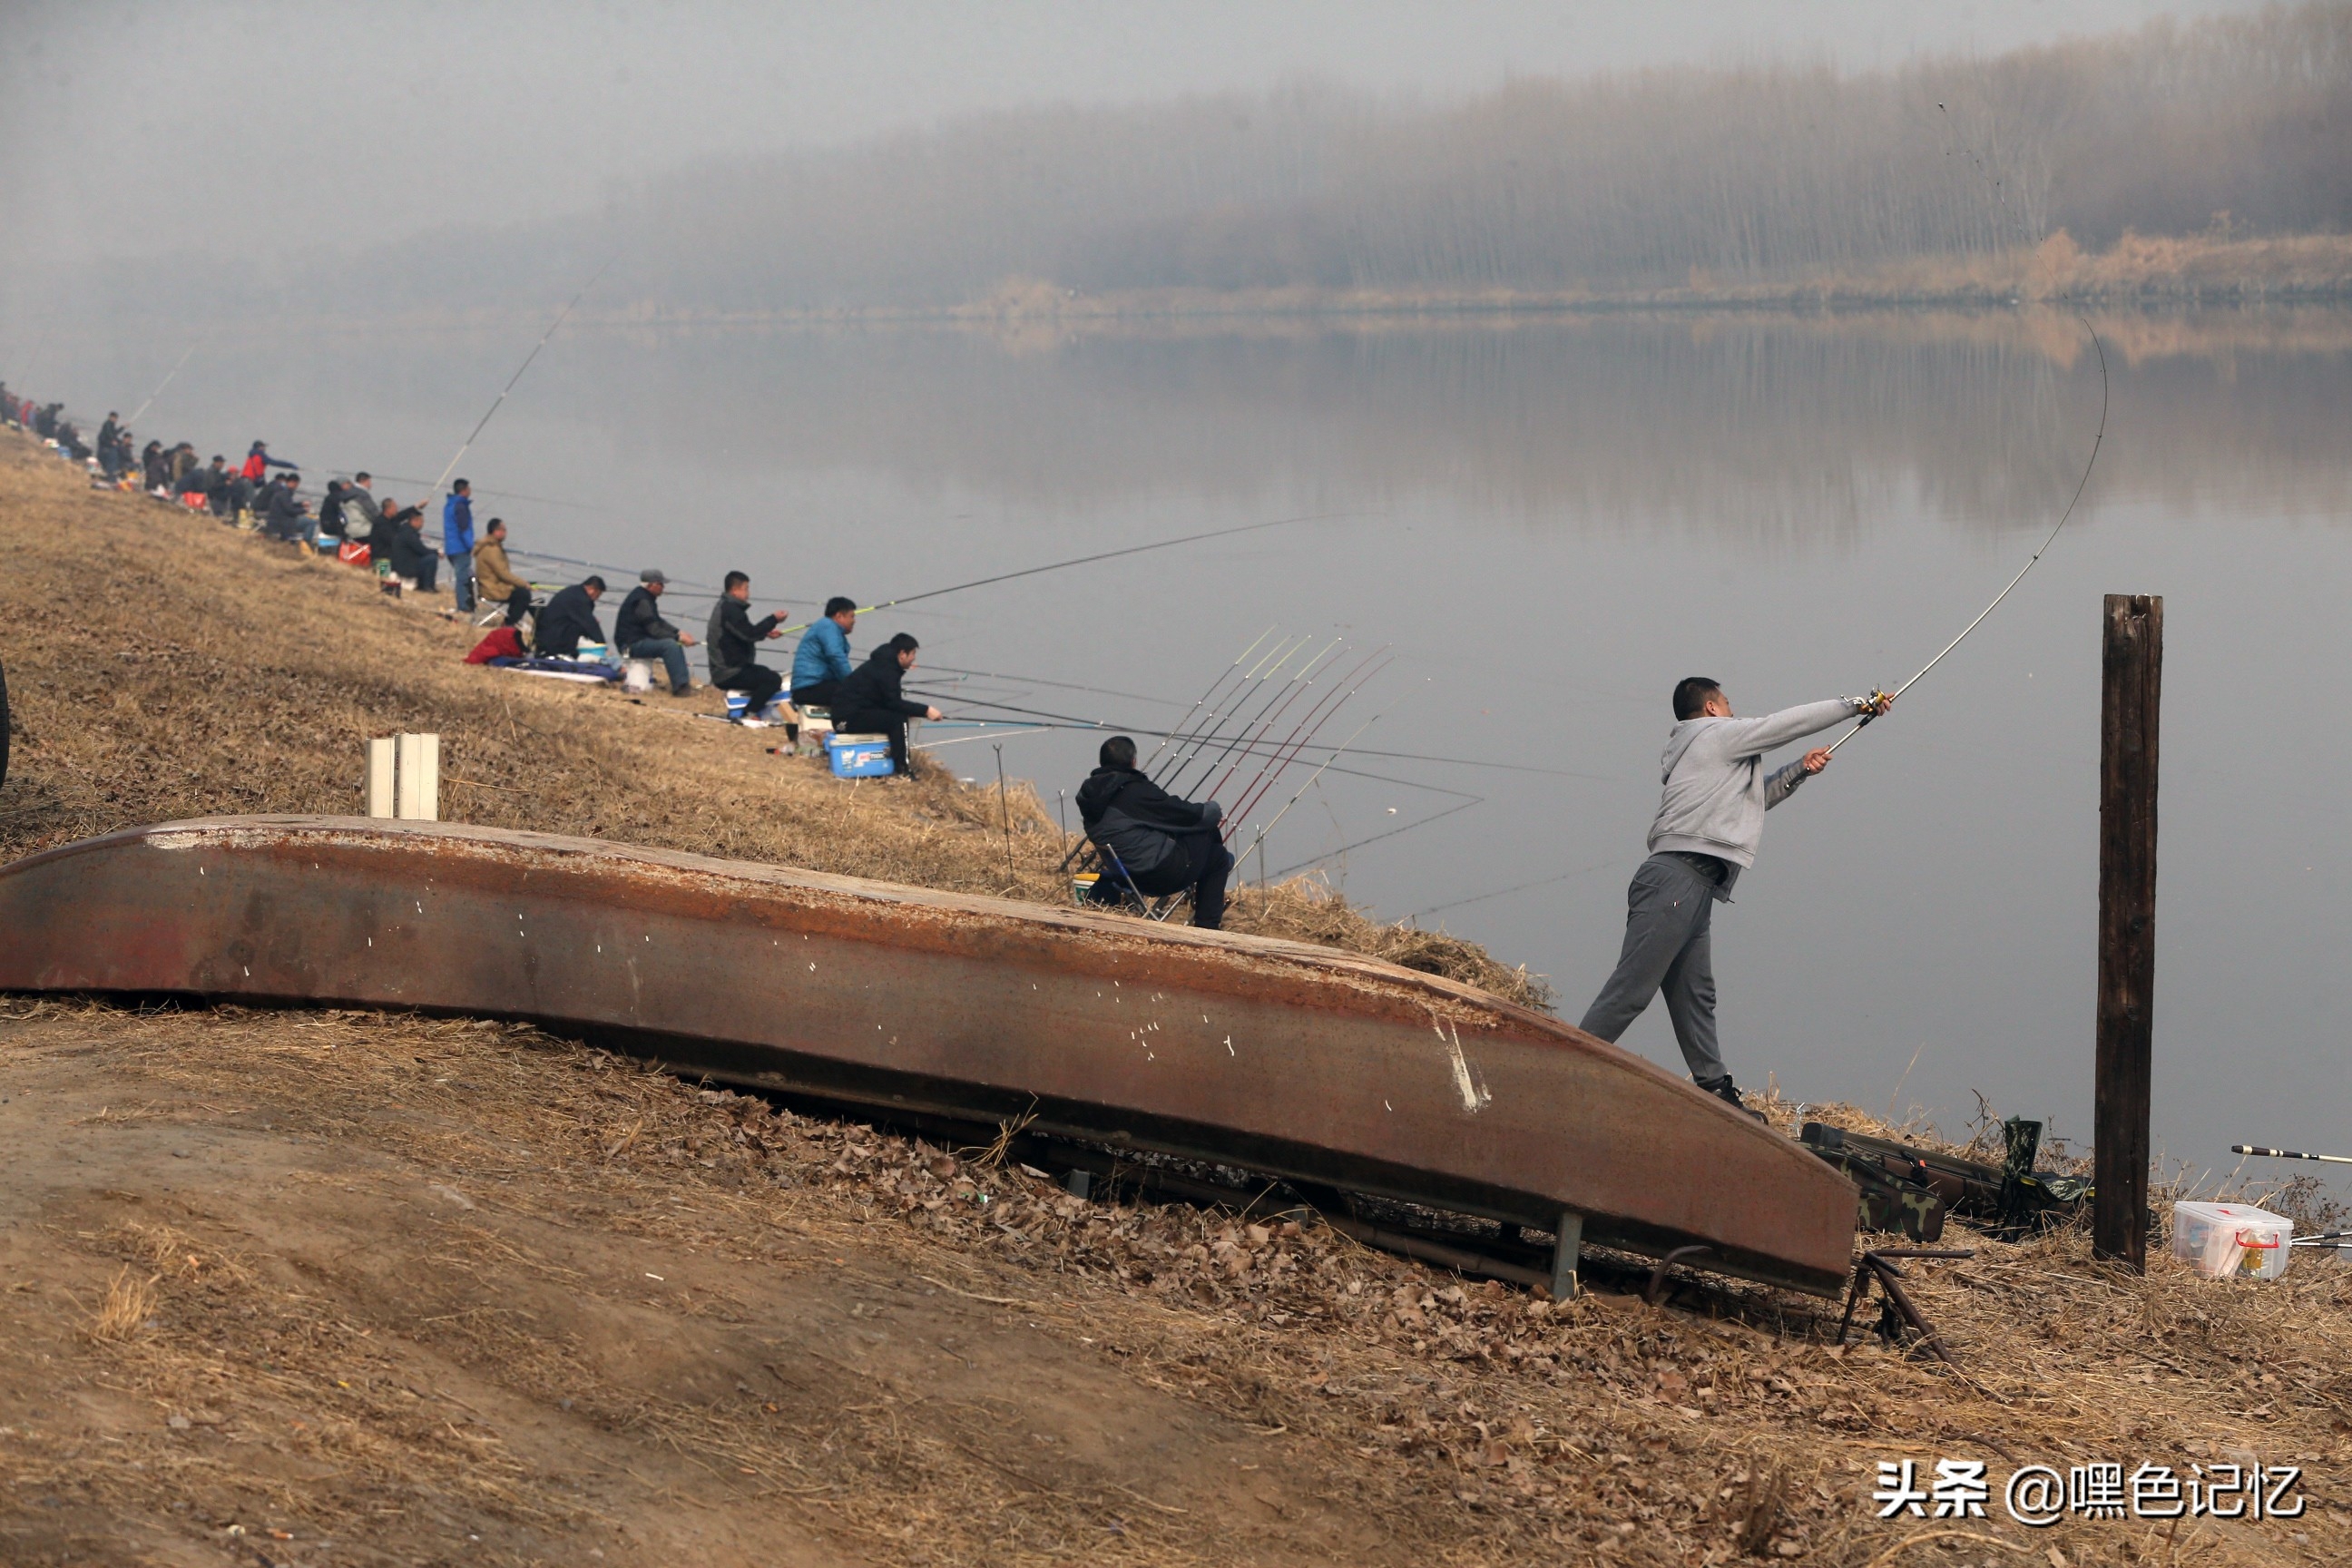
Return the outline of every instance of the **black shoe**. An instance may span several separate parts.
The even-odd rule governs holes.
[[[1718,1079],[1711,1080],[1694,1080],[1697,1088],[1724,1100],[1730,1105],[1760,1121],[1769,1121],[1763,1113],[1747,1107],[1738,1089],[1728,1074]]]

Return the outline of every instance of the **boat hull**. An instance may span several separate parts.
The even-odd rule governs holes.
[[[1325,948],[594,841],[452,825],[309,817],[242,817],[160,825],[72,844],[0,868],[0,990],[189,995],[250,1002],[402,1008],[525,1019],[736,1083],[965,1121],[1030,1117],[1031,1131],[1159,1151],[1550,1230],[1565,1211],[1583,1216],[1583,1239],[1649,1253],[1705,1245],[1696,1265],[1825,1295],[1846,1278],[1856,1214],[1853,1188],[1797,1145],[1619,1047],[1461,984]]]

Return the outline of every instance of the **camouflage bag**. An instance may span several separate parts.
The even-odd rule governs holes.
[[[1858,1226],[1866,1231],[1897,1232],[1921,1244],[1933,1244],[1942,1237],[1948,1204],[1928,1167],[1920,1160],[1904,1158],[1897,1145],[1847,1135],[1842,1130],[1821,1123],[1807,1123],[1802,1130],[1801,1141],[1856,1186]]]

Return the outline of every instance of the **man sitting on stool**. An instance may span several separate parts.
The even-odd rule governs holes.
[[[762,713],[782,689],[784,679],[774,670],[756,662],[758,642],[781,636],[782,612],[772,613],[756,623],[749,617],[750,579],[745,572],[729,571],[723,580],[723,591],[714,607],[708,625],[708,657],[711,684],[723,690],[744,692],[748,700],[748,714],[755,717]]]
[[[1108,739],[1099,749],[1099,766],[1080,786],[1076,796],[1088,838],[1118,863],[1106,865],[1096,887],[1113,897],[1131,879],[1135,891],[1150,898],[1191,889],[1196,928],[1219,929],[1224,909],[1226,880],[1235,863],[1219,831],[1223,807],[1214,801],[1196,805],[1171,795],[1136,769],[1137,747],[1132,738],[1122,735]]]
[[[847,635],[855,627],[856,608],[853,600],[837,595],[826,602],[823,617],[807,629],[798,646],[793,666],[792,701],[804,710],[813,705],[832,710],[838,697],[841,684],[853,674]]]
[[[532,590],[516,573],[505,550],[507,526],[502,519],[494,517],[485,526],[483,537],[474,551],[473,564],[478,602],[487,605],[505,604],[505,626],[517,626],[532,609]],[[361,475],[362,483],[368,476]]]
[[[640,574],[640,584],[625,597],[615,622],[615,646],[625,658],[663,662],[673,696],[688,696],[691,679],[684,649],[697,641],[660,616],[656,602],[666,587],[666,576],[659,569],[647,569]]]
[[[894,773],[900,777],[910,776],[907,742],[907,722],[909,718],[942,719],[941,710],[903,698],[901,685],[905,674],[916,667],[919,644],[911,635],[901,632],[876,649],[840,686],[831,705],[835,735],[883,733],[888,736]]]
[[[559,590],[535,619],[534,647],[541,655],[569,658],[576,658],[583,641],[603,644],[605,640],[594,607],[606,586],[600,574],[591,574],[579,584]]]

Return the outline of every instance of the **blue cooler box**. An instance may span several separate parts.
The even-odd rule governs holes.
[[[888,739],[883,736],[834,734],[828,742],[832,772],[835,776],[845,778],[890,776],[894,771],[890,759]]]

